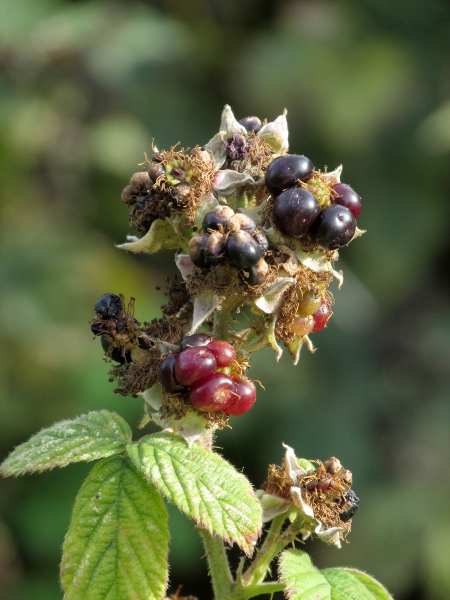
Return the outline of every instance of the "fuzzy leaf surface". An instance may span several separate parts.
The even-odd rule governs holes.
[[[331,586],[331,600],[392,600],[392,596],[389,595],[386,589],[373,578],[362,572],[352,569],[338,568],[322,569],[323,574]]]
[[[285,594],[288,599],[299,600],[334,600],[331,594],[331,587],[324,576],[311,562],[309,555],[302,551],[298,550],[289,550],[282,553],[279,562],[279,579],[285,586]]]
[[[379,600],[393,600],[393,598],[382,584],[372,577],[366,573],[356,569],[348,568],[342,568],[341,570],[351,574],[367,588],[373,595],[374,599]]]
[[[40,431],[27,441],[16,448],[7,458],[0,467],[0,474],[7,476],[38,472],[51,469],[55,467],[62,467],[75,462],[86,462],[124,452],[127,443],[131,442],[131,430],[127,423],[117,414],[104,410],[86,414],[71,420],[64,420]]]
[[[142,475],[138,473],[129,459],[122,456],[104,459],[94,467],[83,484],[77,496],[69,529],[64,542],[61,569],[62,586],[65,593],[64,600],[159,600],[163,597],[167,584],[168,570],[167,561],[169,538],[166,507],[159,493],[147,483]]]
[[[229,543],[236,543],[250,556],[261,529],[262,513],[261,507],[248,480],[218,454],[209,452],[199,445],[189,446],[181,437],[169,434],[160,433],[146,436],[136,443],[128,447],[129,454],[134,463],[152,485],[155,485],[164,496],[197,523],[198,526],[207,530],[213,535],[217,535]]]

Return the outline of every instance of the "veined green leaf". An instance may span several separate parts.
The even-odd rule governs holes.
[[[137,471],[129,459],[122,456],[104,459],[94,467],[83,484],[77,496],[69,529],[64,542],[61,569],[61,580],[66,600],[160,600],[164,595],[167,583],[168,571],[167,561],[169,537],[166,508],[160,494],[145,481],[144,477]]]
[[[295,600],[331,600],[331,586],[322,574],[312,563],[309,555],[302,551],[298,550],[289,550],[282,553],[279,562],[279,579],[285,586],[285,594],[287,598]]]
[[[104,410],[96,412],[92,412],[74,419],[62,421],[40,431],[27,441],[16,448],[7,458],[0,467],[0,474],[7,476],[38,472],[64,466],[71,463],[82,461],[86,462],[124,452],[127,443],[131,442],[131,430],[127,423],[117,414]]]
[[[332,600],[392,600],[392,596],[387,591],[381,584],[367,574],[355,569],[339,568],[322,569],[322,573],[330,584],[332,589],[331,596]]]
[[[235,542],[250,556],[260,532],[262,517],[261,507],[248,480],[218,454],[209,452],[199,445],[189,446],[181,437],[162,433],[146,436],[136,443],[128,447],[129,454],[134,463],[151,484],[155,485],[169,500],[196,522],[198,526],[230,543]]]

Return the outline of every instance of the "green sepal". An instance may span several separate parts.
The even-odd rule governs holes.
[[[148,481],[201,528],[222,538],[225,542],[238,544],[244,552],[251,556],[261,529],[262,515],[261,506],[248,480],[218,454],[208,451],[198,444],[189,447],[185,440],[178,436],[165,433],[147,435],[138,442],[128,447],[129,456]]]
[[[169,536],[166,507],[159,493],[147,483],[128,458],[122,457],[105,458],[94,467],[83,484],[77,496],[69,529],[64,542],[61,569],[61,579],[65,600],[159,600],[164,597],[168,576],[168,552]]]
[[[291,600],[316,600],[319,598],[322,600],[332,600],[331,591],[331,587],[324,576],[312,563],[309,555],[302,551],[298,550],[289,550],[282,553],[279,560],[279,581],[285,585],[285,596]]]
[[[76,462],[86,462],[124,452],[126,446],[131,440],[131,430],[127,423],[118,415],[109,411],[103,410],[96,412],[91,412],[71,420],[64,420],[40,431],[27,441],[13,450],[0,467],[0,474],[7,476],[12,475],[16,476],[28,473],[40,472]]]

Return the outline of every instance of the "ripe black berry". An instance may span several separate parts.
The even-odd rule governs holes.
[[[349,508],[340,513],[340,519],[342,522],[346,522],[350,520],[354,515],[359,507],[359,499],[356,495],[353,490],[349,490],[346,495],[345,498],[346,501],[344,505],[349,504]]]
[[[97,301],[95,305],[95,312],[102,316],[106,319],[114,317],[121,313],[122,309],[122,303],[120,297],[112,293],[108,293],[101,296]]]
[[[346,244],[353,238],[356,228],[356,219],[346,207],[338,205],[333,205],[323,212],[320,215],[311,231],[311,239],[322,248],[326,250],[331,250],[336,249]]]
[[[174,369],[175,363],[178,353],[171,353],[164,357],[159,366],[158,375],[158,379],[160,383],[165,390],[170,393],[174,393],[183,390],[183,386],[180,385],[176,379]]]
[[[340,183],[333,186],[333,189],[339,196],[332,198],[332,203],[347,207],[356,219],[358,217],[361,211],[362,205],[361,197],[348,185],[344,183]]]
[[[276,195],[287,189],[298,185],[299,181],[306,181],[310,176],[314,168],[314,166],[310,159],[302,155],[290,155],[288,154],[274,159],[269,165],[266,172],[265,179],[265,184],[267,188],[272,195]]]
[[[224,226],[234,213],[234,212],[230,207],[223,205],[219,205],[205,215],[202,226],[205,232],[210,229],[215,230],[219,230],[219,228]]]
[[[248,131],[252,131],[256,133],[261,129],[262,125],[262,124],[259,118],[254,116],[248,116],[250,117],[245,117],[239,120],[238,122]]]
[[[212,338],[205,334],[198,333],[190,335],[183,339],[180,345],[180,353],[190,347],[206,346],[210,343]]]
[[[205,249],[209,235],[202,233],[196,235],[190,240],[189,245],[189,255],[193,263],[197,266],[201,268],[205,268],[209,266],[209,262],[206,256]]]
[[[245,231],[238,231],[240,232],[232,233],[228,238],[226,248],[227,255],[234,264],[240,268],[250,268],[257,264],[262,257],[262,251],[260,247],[251,235],[251,234]]]
[[[276,227],[283,233],[289,236],[299,238],[303,236],[314,223],[320,214],[320,209],[316,199],[310,192],[302,188],[295,187],[287,190],[278,195],[275,199],[273,210],[273,219]]]
[[[263,229],[259,228],[256,228],[252,233],[253,237],[260,247],[263,253],[265,253],[269,248],[269,242],[265,233]]]

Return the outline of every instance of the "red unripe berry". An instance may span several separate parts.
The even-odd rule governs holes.
[[[342,183],[338,183],[333,186],[333,188],[338,195],[332,199],[333,204],[337,204],[347,207],[356,219],[358,217],[361,211],[362,205],[361,198],[348,184]]]
[[[332,313],[329,307],[326,303],[322,303],[318,310],[312,315],[314,322],[314,326],[312,330],[314,332],[318,331],[324,328],[327,324],[332,314]]]
[[[220,372],[218,372],[195,382],[190,389],[189,397],[192,405],[196,410],[207,412],[216,412],[226,410],[235,397],[235,384],[230,377]]]
[[[224,411],[229,415],[239,415],[248,411],[253,405],[256,399],[256,387],[252,381],[245,377],[236,374],[231,376],[232,379],[236,387],[235,389],[237,396],[235,396],[230,406]]]
[[[236,356],[236,352],[234,347],[226,341],[222,340],[214,340],[208,344],[207,348],[213,353],[216,359],[217,365],[218,368],[227,367],[231,365]]]
[[[179,354],[175,362],[175,366],[174,370],[177,381],[182,385],[188,387],[195,382],[208,376],[215,372],[217,365],[216,360],[213,353],[203,346],[196,346],[188,348]]]

